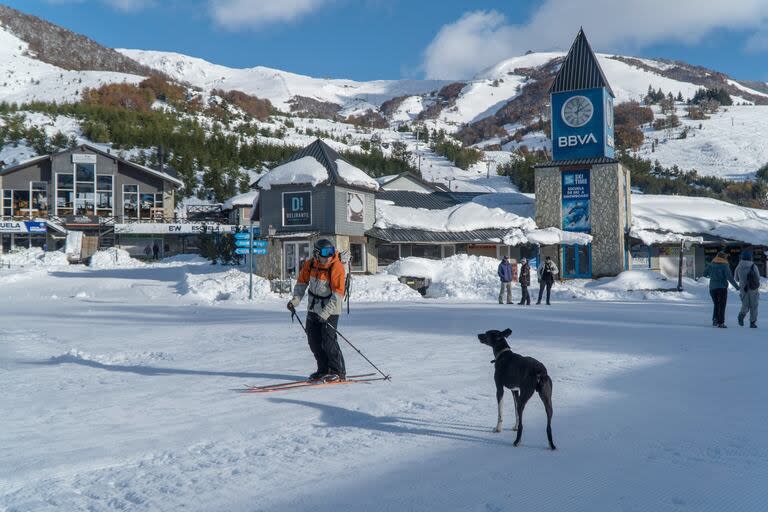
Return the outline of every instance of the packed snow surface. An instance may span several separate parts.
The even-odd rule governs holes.
[[[0,511],[228,510],[235,511],[441,510],[446,511],[531,509],[545,511],[648,510],[667,512],[686,510],[766,510],[768,501],[762,485],[768,477],[768,417],[761,380],[768,349],[761,330],[736,328],[737,294],[730,293],[727,314],[731,329],[712,329],[706,283],[686,282],[687,294],[667,301],[660,292],[630,292],[622,287],[658,288],[655,275],[634,273],[596,282],[572,282],[558,290],[552,306],[497,305],[493,297],[469,289],[463,301],[409,297],[402,302],[353,302],[351,314],[340,317],[339,330],[382,370],[393,376],[391,381],[255,395],[238,393],[247,384],[282,383],[301,378],[316,368],[301,327],[291,322],[283,299],[203,301],[186,293],[194,275],[224,283],[229,272],[191,260],[187,265],[97,269],[77,265],[50,272],[22,269],[25,280],[3,282],[0,302],[0,408],[3,412],[0,459]],[[535,396],[525,411],[522,444],[515,449],[510,393],[505,394],[504,432],[491,434],[497,415],[491,350],[478,342],[476,333],[511,327],[509,342],[514,351],[541,360],[553,380],[555,453],[546,449],[544,408]],[[475,285],[495,284],[495,262],[466,258],[429,270],[446,287],[460,278],[445,274],[473,271]],[[348,371],[353,374],[375,371],[342,340]],[[579,290],[593,290],[594,301],[567,294]],[[395,284],[389,275],[381,287]]]
[[[128,252],[122,249],[114,247],[98,251],[91,256],[89,267],[96,269],[127,268],[140,267],[145,265],[145,263],[137,259],[132,258]]]

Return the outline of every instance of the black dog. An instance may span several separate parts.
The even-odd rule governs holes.
[[[494,353],[496,394],[498,405],[498,421],[494,432],[502,432],[502,401],[504,393],[504,387],[511,389],[513,394],[516,412],[516,424],[517,436],[513,446],[519,446],[523,430],[522,415],[526,404],[536,390],[544,404],[547,416],[547,434],[549,445],[552,450],[556,449],[552,439],[551,420],[553,412],[552,403],[552,381],[542,363],[533,358],[522,356],[511,351],[506,339],[512,332],[510,328],[503,331],[491,330],[477,336],[480,342],[491,347]]]

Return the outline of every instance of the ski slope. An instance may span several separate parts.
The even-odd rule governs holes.
[[[383,382],[259,395],[237,394],[244,385],[284,382],[310,373],[314,363],[298,325],[291,325],[282,300],[259,287],[255,304],[244,300],[242,281],[203,262],[178,261],[130,268],[15,268],[0,271],[0,379],[3,420],[0,442],[0,510],[7,511],[334,511],[443,511],[562,510],[759,511],[768,507],[763,484],[768,476],[768,411],[762,377],[767,350],[763,331],[736,328],[734,293],[727,311],[731,329],[711,329],[706,284],[687,282],[683,296],[625,291],[649,283],[642,275],[607,282],[556,284],[554,306],[499,306],[487,295],[424,300],[405,293],[395,302],[355,302],[339,329],[394,380]],[[513,449],[511,399],[507,393],[504,432],[492,434],[496,413],[490,351],[474,337],[481,330],[512,327],[512,349],[543,361],[554,381],[554,437],[558,451],[547,450],[543,407],[535,397],[525,411],[523,445]],[[368,372],[368,365],[348,347],[343,346],[349,372]],[[377,283],[361,278],[355,285],[367,290],[395,284],[376,276]]]

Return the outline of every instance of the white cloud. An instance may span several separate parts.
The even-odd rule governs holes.
[[[475,11],[466,13],[457,21],[442,27],[425,51],[423,67],[427,78],[457,79],[470,77],[475,73],[506,58],[522,54],[527,50],[567,50],[579,26],[583,26],[594,49],[606,52],[637,49],[659,42],[697,43],[717,28],[758,31],[768,19],[768,0],[731,0],[727,2],[719,0],[628,0],[618,3],[613,0],[545,0],[525,24],[511,25],[504,15],[496,11]],[[766,37],[756,37],[751,46],[758,46]]]
[[[136,12],[144,9],[153,5],[155,1],[151,0],[104,0],[105,3],[118,10],[125,12]]]
[[[216,22],[225,27],[231,29],[258,28],[268,24],[292,21],[315,11],[328,2],[328,0],[209,0],[210,10]]]

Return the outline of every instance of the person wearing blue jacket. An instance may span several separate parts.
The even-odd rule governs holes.
[[[504,256],[498,268],[498,272],[497,272],[501,282],[501,287],[498,299],[499,304],[504,304],[504,295],[506,291],[506,304],[512,304],[512,282],[515,276],[513,268],[509,261],[508,257]]]
[[[724,321],[728,294],[728,283],[738,290],[739,286],[735,281],[729,264],[727,255],[723,252],[719,252],[709,265],[705,269],[704,276],[710,278],[709,287],[710,295],[713,301],[713,327],[726,328]]]

